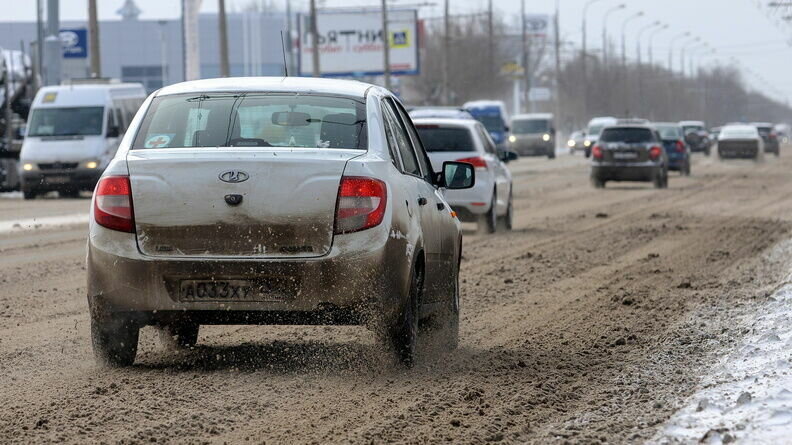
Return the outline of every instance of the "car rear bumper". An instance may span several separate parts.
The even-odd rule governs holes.
[[[686,156],[669,156],[668,165],[670,170],[680,170],[688,162]]]
[[[737,158],[752,159],[758,157],[758,148],[755,146],[731,146],[727,147],[718,147],[718,155],[722,158]]]
[[[92,306],[98,304],[110,311],[147,313],[150,319],[187,314],[204,324],[303,324],[318,316],[317,324],[356,323],[373,315],[394,317],[409,291],[411,272],[410,242],[402,236],[391,236],[384,227],[349,235],[337,236],[330,254],[320,258],[279,260],[154,258],[139,254],[134,234],[115,232],[92,225],[87,258],[88,297]],[[185,298],[181,283],[192,280],[223,282],[231,280],[241,280],[273,287],[272,297],[260,298],[256,301],[215,297]]]
[[[48,191],[71,190],[93,190],[102,174],[102,171],[98,169],[74,169],[70,170],[48,170],[26,171],[22,173],[22,189],[29,191]]]
[[[591,172],[591,176],[601,180],[616,181],[652,181],[660,171],[662,167],[658,164],[651,163],[631,164],[623,164],[610,163],[606,164],[596,164],[592,165]]]

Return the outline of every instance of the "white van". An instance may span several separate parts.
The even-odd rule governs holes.
[[[139,107],[147,97],[144,87],[138,83],[110,83],[106,84],[85,84],[44,87],[35,96],[28,121],[27,131],[20,154],[21,184],[25,199],[32,199],[40,194],[57,190],[61,196],[75,196],[84,190],[92,190],[108,163],[114,156],[123,135]]]

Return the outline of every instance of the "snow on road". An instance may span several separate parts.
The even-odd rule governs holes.
[[[11,232],[58,227],[69,225],[88,224],[89,215],[86,213],[73,214],[47,217],[41,217],[0,221],[0,234]]]
[[[726,356],[712,374],[703,379],[702,388],[690,398],[687,404],[670,419],[652,442],[657,443],[698,442],[714,444],[727,443],[792,443],[792,285],[789,280],[770,298],[770,302],[757,315],[742,345],[731,354]]]

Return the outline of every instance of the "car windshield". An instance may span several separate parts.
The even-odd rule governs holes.
[[[65,136],[79,136],[102,135],[104,107],[69,107],[67,108],[42,108],[34,109],[31,115],[28,133],[30,137]]]
[[[513,121],[511,131],[515,134],[532,134],[545,133],[549,131],[549,122],[545,119],[522,119]]]
[[[676,126],[658,126],[657,129],[660,134],[662,139],[667,140],[678,140],[682,137],[680,128]]]
[[[686,134],[690,132],[697,132],[704,129],[700,126],[685,126],[684,125],[683,130]]]
[[[350,98],[305,94],[231,94],[178,95],[159,97],[153,100],[133,145],[133,149],[197,147],[285,147],[308,148],[367,149],[365,106],[363,102]]]
[[[489,132],[500,132],[504,131],[504,125],[503,121],[500,116],[486,115],[474,115],[475,119],[482,123]]]
[[[652,142],[653,140],[652,132],[648,129],[644,128],[608,128],[603,131],[600,137],[600,142],[613,142],[636,143]]]
[[[476,150],[469,130],[465,128],[444,128],[436,126],[418,124],[417,128],[422,144],[427,152],[471,152]]]
[[[587,134],[594,137],[599,136],[599,135],[604,127],[604,125],[593,125],[588,128]]]

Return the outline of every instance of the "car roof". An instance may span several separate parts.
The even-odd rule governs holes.
[[[157,92],[157,96],[209,92],[291,92],[321,94],[341,95],[359,98],[363,99],[370,88],[378,88],[373,85],[353,80],[298,77],[240,77],[236,78],[219,78],[198,80],[179,83],[164,87]]]
[[[678,127],[682,126],[678,123],[672,122],[652,122],[651,125],[658,126],[674,126]]]
[[[694,126],[692,125],[699,126],[703,126],[705,125],[703,121],[681,121],[680,120],[679,125],[688,126]]]
[[[477,126],[480,123],[476,120],[466,119],[440,118],[417,118],[412,120],[416,126],[421,124],[426,125],[436,125],[450,127],[462,127],[471,129]]]
[[[617,124],[609,125],[605,127],[605,129],[622,128],[637,128],[642,129],[653,130],[655,125],[651,124],[631,123],[619,123]]]
[[[551,113],[532,113],[528,114],[519,114],[512,116],[511,120],[539,119],[553,119],[554,115]]]
[[[751,125],[759,127],[774,127],[774,125],[773,123],[765,122],[754,122],[749,125]]]

